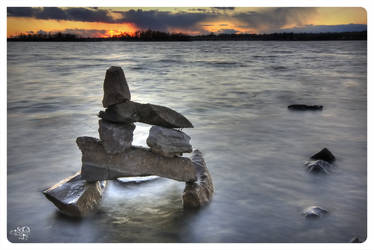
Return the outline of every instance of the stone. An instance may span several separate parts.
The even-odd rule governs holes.
[[[160,154],[167,157],[181,156],[183,152],[184,153],[192,153],[192,147],[190,143],[191,138],[186,134],[184,132],[173,129],[165,128],[158,126],[152,126],[150,130],[149,135],[146,141],[147,145],[151,148],[152,151]]]
[[[350,243],[362,243],[363,242],[360,238],[355,236],[356,237],[353,237],[350,241]]]
[[[118,123],[127,123],[140,122],[152,125],[156,125],[168,128],[192,128],[193,126],[190,121],[181,114],[169,108],[162,106],[151,104],[143,104],[135,102],[130,101],[126,101],[126,102],[109,106],[105,111],[102,111],[97,115],[101,118],[107,121]]]
[[[102,181],[88,182],[81,178],[80,172],[79,172],[61,181],[47,189],[43,191],[43,193],[47,199],[51,201],[63,214],[74,217],[81,217],[89,215],[96,211],[100,203],[104,189],[106,185],[106,181]]]
[[[294,105],[290,105],[289,104],[288,109],[298,111],[305,111],[309,110],[313,111],[322,110],[323,108],[323,106],[321,105],[313,105],[297,104],[292,104]]]
[[[103,88],[104,90],[104,96],[102,102],[104,108],[108,107],[115,104],[121,103],[127,100],[131,100],[131,96],[124,73],[121,67],[111,66],[106,72]]]
[[[323,160],[328,162],[331,163],[335,161],[335,156],[326,148],[324,148],[319,152],[310,157],[311,159],[318,160]]]
[[[328,210],[325,209],[318,206],[313,206],[309,207],[308,206],[305,210],[304,208],[303,215],[307,218],[317,218],[322,216],[328,213]]]
[[[329,174],[331,166],[331,164],[323,160],[318,160],[314,161],[309,161],[305,162],[305,164],[309,173],[320,173]]]
[[[126,149],[130,148],[133,140],[133,132],[136,126],[132,123],[126,124],[113,123],[100,119],[99,122],[99,129],[98,131],[106,153],[111,154],[116,154],[124,152]]]
[[[183,204],[184,208],[198,208],[208,204],[211,200],[214,192],[213,184],[211,176],[206,166],[206,164],[202,154],[199,150],[194,150],[192,157],[192,162],[197,171],[197,175],[198,179],[194,182],[187,182],[184,190],[183,197]]]
[[[95,138],[89,137],[78,137],[76,141],[78,146],[82,152],[82,171],[81,169],[82,178],[88,181],[109,180],[116,179],[122,177],[131,177],[156,175],[157,176],[163,177],[185,182],[193,181],[197,179],[196,170],[190,159],[183,157],[176,157],[170,158],[159,155],[146,148],[132,146],[128,149],[120,154],[110,155],[106,153],[101,141]]]

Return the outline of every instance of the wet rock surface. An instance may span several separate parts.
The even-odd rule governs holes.
[[[110,106],[104,111],[102,111],[97,115],[101,118],[108,121],[118,123],[127,123],[140,122],[152,125],[156,125],[168,128],[192,128],[193,126],[191,122],[181,114],[167,107],[151,104],[143,104],[135,102],[130,101],[126,101],[126,102]]]
[[[112,105],[124,102],[131,99],[131,96],[124,73],[121,67],[111,66],[106,72],[105,78],[103,86],[104,92],[104,96],[102,102],[104,109]]]
[[[192,147],[190,143],[190,137],[186,134],[184,132],[173,129],[165,128],[158,126],[152,126],[150,130],[149,135],[146,141],[147,145],[150,147],[153,152],[156,152],[164,156],[169,157],[180,156],[184,153],[192,153]]]
[[[321,105],[313,105],[297,104],[292,104],[294,105],[290,105],[289,104],[288,109],[296,111],[308,111],[306,110],[315,111],[322,110],[323,108],[323,106]]]
[[[132,123],[126,124],[113,123],[100,119],[99,122],[99,129],[98,131],[106,153],[111,154],[117,154],[123,152],[127,149],[130,148],[133,140],[133,132],[136,126]]]
[[[328,210],[325,209],[321,207],[317,206],[311,206],[304,209],[303,214],[306,218],[318,218],[328,213]]]
[[[210,174],[206,166],[206,164],[202,154],[199,150],[194,150],[192,157],[192,163],[196,169],[198,178],[196,182],[187,182],[184,190],[183,197],[183,204],[184,208],[198,208],[205,205],[209,203],[213,196],[214,190],[212,179]]]
[[[328,162],[331,163],[335,161],[335,156],[326,148],[323,149],[319,152],[310,157],[311,159],[318,160],[323,160]]]
[[[77,143],[82,153],[82,178],[88,181],[105,180],[115,179],[121,177],[125,177],[148,176],[153,175],[173,179],[179,181],[188,182],[196,180],[196,169],[189,158],[181,157],[176,157],[170,158],[159,155],[145,148],[133,146],[122,153],[113,155],[110,155],[106,153],[102,144],[98,139],[90,137],[77,137]]]
[[[101,201],[103,192],[107,181],[102,181],[88,182],[81,178],[80,172],[77,173],[61,181],[47,189],[43,191],[43,193],[47,199],[51,201],[60,211],[62,213],[69,216],[78,217],[86,216],[96,211]]]
[[[318,160],[314,161],[309,161],[305,162],[306,167],[309,173],[320,173],[329,174],[332,166],[330,163],[323,160]]]

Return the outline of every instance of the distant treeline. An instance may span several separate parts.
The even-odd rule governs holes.
[[[81,41],[217,41],[238,41],[243,40],[266,41],[309,41],[332,40],[367,40],[367,31],[355,32],[320,33],[283,33],[261,34],[217,34],[212,33],[208,35],[198,35],[194,36],[180,33],[169,33],[158,31],[146,30],[144,31],[137,31],[132,35],[125,33],[105,38],[87,38],[81,37],[75,34],[61,33],[22,34],[8,38],[8,41],[70,41],[74,42]]]

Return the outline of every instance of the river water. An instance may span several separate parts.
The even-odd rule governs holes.
[[[283,42],[263,41],[203,42],[151,42],[41,43],[8,42],[7,86],[8,90],[7,217],[8,232],[19,226],[29,226],[31,231],[27,242],[348,242],[354,235],[366,240],[367,207],[367,41]],[[81,166],[81,155],[74,138],[84,135],[98,137],[98,111],[102,109],[102,86],[106,69],[112,65],[123,66],[134,101],[164,105],[174,109],[186,116],[194,125],[194,129],[183,129],[192,137],[191,144],[203,152],[215,186],[215,194],[210,205],[197,211],[183,211],[181,196],[184,188],[184,183],[161,178],[135,183],[109,182],[99,211],[94,217],[77,220],[68,219],[57,212],[55,206],[42,195],[41,190],[78,171]],[[328,175],[315,175],[305,172],[304,161],[324,147],[329,148],[337,158],[332,173]],[[330,210],[326,216],[314,220],[306,219],[301,214],[304,208],[312,205],[318,205]],[[287,105],[298,103],[325,105],[322,112],[293,112],[288,110]],[[144,146],[150,126],[137,122],[133,144]],[[8,234],[8,239],[14,242],[25,242]]]

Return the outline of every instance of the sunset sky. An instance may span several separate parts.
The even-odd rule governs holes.
[[[73,33],[83,37],[108,37],[125,32],[131,34],[138,30],[148,29],[171,32],[180,32],[189,34],[226,33],[262,33],[285,32],[326,32],[359,31],[366,30],[367,18],[365,9],[359,8],[331,8],[325,7],[317,8],[313,7],[303,8],[247,8],[229,7],[195,8],[191,7],[185,8],[133,8],[101,8],[76,7],[72,8],[54,7],[43,8],[17,7],[7,7],[7,37],[23,33],[29,33],[60,32]]]

